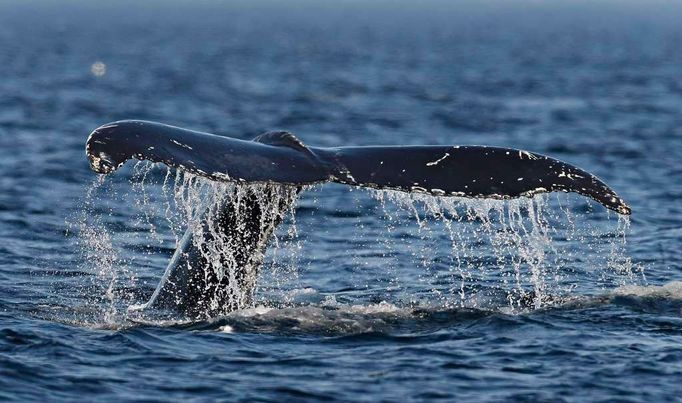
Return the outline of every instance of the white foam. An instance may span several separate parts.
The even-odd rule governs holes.
[[[274,308],[264,306],[257,306],[250,308],[246,308],[235,311],[232,315],[236,316],[247,317],[253,317],[258,316],[265,315],[271,312],[275,311]]]
[[[672,281],[661,286],[649,285],[645,286],[631,285],[626,285],[618,287],[617,289],[613,291],[613,295],[644,297],[650,297],[672,299],[679,300],[677,299],[682,299],[682,281]]]
[[[349,312],[357,314],[368,315],[376,314],[381,313],[395,313],[404,310],[393,304],[389,303],[385,301],[380,301],[382,302],[376,304],[360,305],[353,305],[345,309]]]

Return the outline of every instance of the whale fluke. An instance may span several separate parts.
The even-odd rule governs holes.
[[[480,146],[387,146],[320,148],[306,146],[291,133],[280,131],[268,132],[248,141],[213,135],[152,122],[128,120],[111,123],[97,128],[87,140],[86,153],[93,171],[104,174],[111,173],[131,158],[157,162],[217,181],[293,185],[271,188],[261,195],[248,188],[206,208],[198,227],[188,228],[153,295],[141,308],[196,318],[204,318],[248,306],[269,240],[301,185],[332,182],[364,187],[426,193],[441,196],[457,196],[483,198],[512,198],[554,191],[576,192],[592,198],[608,208],[623,214],[632,213],[628,205],[597,177],[571,165],[545,156],[520,150]],[[218,239],[231,253],[219,253],[219,261],[208,261],[203,247]]]
[[[251,141],[242,140],[184,129],[154,122],[127,120],[103,125],[91,133],[86,145],[86,152],[93,170],[99,173],[110,173],[131,158],[163,163],[217,181],[282,183],[297,186],[327,182],[336,182],[355,186],[425,193],[441,196],[457,196],[479,198],[513,198],[555,191],[574,192],[591,198],[608,208],[625,215],[631,214],[631,209],[616,193],[597,177],[577,167],[550,157],[522,150],[482,146],[382,146],[326,148],[308,147],[289,132],[269,132]]]
[[[631,209],[616,193],[597,177],[577,167],[544,155],[514,149],[483,146],[384,146],[380,147],[342,147],[330,152],[335,161],[347,174],[343,177],[333,179],[337,182],[366,187],[426,193],[438,196],[456,196],[478,198],[508,199],[556,191],[574,192],[591,198],[608,208],[625,215],[631,214]]]

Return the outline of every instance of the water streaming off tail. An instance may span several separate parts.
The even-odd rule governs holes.
[[[225,312],[246,307],[252,300],[267,246],[279,223],[284,220],[288,212],[292,214],[291,229],[295,235],[295,222],[293,218],[294,204],[298,193],[295,187],[273,184],[242,184],[215,182],[178,171],[175,176],[182,177],[173,188],[173,202],[181,216],[181,222],[170,227],[186,227],[191,234],[194,247],[200,252],[202,258],[191,269],[203,271],[205,278],[214,278],[208,285],[204,297],[210,299],[208,306],[212,312]],[[274,249],[279,251],[279,238],[274,236]],[[175,219],[168,217],[168,221],[172,223]]]
[[[362,279],[351,285],[360,288],[372,281],[384,286],[380,300],[457,307],[543,307],[556,296],[584,293],[578,273],[589,273],[592,280],[604,289],[634,281],[639,274],[625,254],[625,236],[629,224],[626,218],[612,219],[612,215],[599,210],[591,213],[584,199],[555,194],[510,200],[479,200],[371,190],[367,192],[354,192],[357,224],[351,234],[347,228],[337,230],[343,247],[332,266],[352,266]],[[125,315],[127,307],[147,301],[186,229],[192,230],[192,242],[201,253],[204,264],[197,269],[230,285],[220,290],[206,290],[206,295],[219,295],[212,304],[228,302],[225,311],[254,305],[254,292],[258,304],[289,304],[292,292],[301,294],[299,259],[306,257],[304,267],[319,270],[312,262],[324,246],[315,238],[326,231],[337,231],[334,214],[294,217],[298,189],[280,185],[223,183],[211,181],[161,165],[141,162],[133,167],[128,180],[121,174],[118,179],[100,180],[89,190],[84,213],[78,223],[85,264],[93,272],[109,319],[116,314]],[[248,265],[240,255],[239,241],[218,229],[225,208],[236,212],[236,230],[244,230],[248,207],[256,202],[262,210],[256,228],[260,235],[257,246],[249,252]],[[353,303],[377,302],[377,295],[368,297],[361,292]],[[363,270],[373,261],[382,283]],[[320,190],[302,193],[304,200],[314,200],[320,196]]]
[[[478,199],[451,197],[446,198],[392,191],[371,191],[372,196],[379,201],[388,233],[399,234],[383,241],[383,246],[390,249],[407,248],[425,270],[421,278],[431,289],[431,293],[446,306],[476,306],[493,303],[490,297],[504,295],[510,307],[531,307],[538,308],[551,302],[554,297],[583,291],[577,279],[577,273],[588,273],[590,278],[603,289],[635,281],[642,269],[633,265],[625,251],[626,234],[629,227],[629,218],[618,215],[617,221],[611,219],[612,214],[591,211],[589,207],[576,212],[569,210],[568,205],[581,206],[588,202],[574,195],[554,194],[507,200]],[[443,254],[443,243],[451,247]]]
[[[277,274],[279,281],[285,281],[296,274],[294,260],[300,247],[296,237],[296,229],[293,214],[298,191],[295,187],[272,184],[241,184],[210,181],[182,171],[169,169],[162,165],[140,162],[132,167],[128,180],[99,178],[88,191],[82,212],[74,223],[79,233],[79,245],[82,251],[83,268],[94,275],[94,284],[86,289],[86,293],[105,306],[104,321],[116,321],[116,315],[127,316],[128,308],[146,302],[159,281],[172,253],[178,246],[187,229],[191,232],[191,241],[201,255],[199,266],[191,268],[215,279],[204,293],[212,311],[221,311],[219,304],[225,304],[225,311],[245,307],[252,299],[267,244],[270,240],[269,260],[265,262],[265,268]],[[230,235],[233,233],[256,235],[257,243],[248,246],[248,258],[244,260],[243,239]],[[232,213],[228,231],[224,231],[227,210]],[[254,212],[248,208],[253,205],[259,206],[257,220],[253,223]],[[281,231],[273,233],[281,221]]]

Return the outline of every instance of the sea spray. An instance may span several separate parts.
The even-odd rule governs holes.
[[[354,265],[360,266],[369,259],[384,261],[379,267],[387,278],[385,298],[396,289],[404,289],[409,295],[407,302],[418,303],[420,298],[448,307],[500,306],[499,295],[512,308],[538,308],[552,302],[553,296],[575,293],[579,286],[574,279],[577,272],[594,271],[601,288],[631,282],[637,269],[624,253],[628,221],[619,216],[616,230],[605,214],[587,214],[565,195],[538,195],[532,198],[498,200],[439,197],[393,191],[367,190],[378,202],[378,210],[369,214],[365,192],[353,192],[359,207],[355,237],[362,238],[361,247],[347,252]],[[169,251],[175,249],[187,228],[193,231],[193,241],[208,265],[197,269],[226,280],[231,286],[223,291],[234,308],[249,306],[254,291],[259,291],[258,303],[286,302],[288,293],[280,291],[299,275],[298,263],[303,247],[295,217],[297,189],[271,184],[245,184],[212,181],[158,164],[140,162],[133,167],[130,183],[109,183],[106,187],[101,180],[89,191],[80,228],[85,262],[106,286],[102,287],[110,317],[127,305],[145,302],[166,264]],[[215,231],[215,222],[225,205],[239,211],[244,208],[245,197],[254,197],[265,209],[257,228],[264,233],[273,232],[275,222],[284,219],[288,224],[273,234],[264,261],[263,270],[244,273],[237,263],[234,240]],[[137,207],[132,228],[112,230],[102,216],[104,210],[110,217],[124,203]],[[155,271],[141,274],[146,292],[129,292],[139,286],[136,274],[141,267],[149,267]],[[417,275],[403,273],[410,263],[419,268]],[[131,215],[119,214],[108,221],[128,220]],[[320,216],[326,226],[334,226],[329,217]],[[125,253],[120,253],[120,245],[129,245]],[[368,219],[367,214],[379,215],[381,219]],[[447,254],[441,251],[446,244]]]
[[[88,188],[84,196],[82,208],[75,220],[69,223],[70,229],[76,231],[78,235],[77,242],[81,255],[81,261],[80,268],[94,275],[90,284],[83,286],[84,293],[90,303],[101,306],[102,319],[104,323],[111,323],[116,322],[117,306],[121,299],[117,292],[120,280],[128,280],[134,284],[135,277],[127,268],[120,258],[105,220],[103,212],[108,210],[99,201],[97,194],[107,188],[106,183],[103,176],[98,176]],[[109,210],[107,215],[112,214]]]
[[[634,272],[641,269],[632,264],[625,251],[628,220],[619,216],[615,226],[609,216],[604,220],[602,215],[582,212],[575,213],[564,206],[572,203],[567,195],[537,195],[535,197],[503,200],[442,197],[383,190],[370,190],[371,195],[380,202],[388,232],[396,233],[396,228],[409,228],[419,239],[404,237],[405,245],[394,245],[402,240],[397,236],[384,241],[391,248],[420,248],[424,250],[418,260],[414,261],[415,266],[428,267],[428,275],[433,281],[432,295],[446,306],[478,306],[482,290],[495,295],[502,283],[509,306],[538,308],[551,302],[554,296],[570,294],[577,288],[573,274],[584,271],[594,271],[603,288],[634,281]],[[432,264],[424,265],[425,255],[432,252],[433,239],[428,239],[443,233],[447,234],[451,245],[446,271],[431,272]],[[449,290],[442,287],[436,277],[447,277],[451,277]],[[589,256],[577,252],[588,248]]]
[[[79,234],[79,244],[82,254],[82,266],[87,272],[95,274],[99,299],[105,310],[106,321],[115,321],[115,315],[126,316],[126,307],[139,305],[149,298],[151,287],[155,287],[168,261],[160,252],[174,251],[187,228],[192,231],[192,241],[205,263],[195,269],[216,277],[219,282],[230,286],[205,290],[206,295],[221,295],[211,303],[218,310],[217,301],[229,301],[230,309],[241,308],[248,304],[256,287],[263,250],[278,222],[284,221],[283,229],[273,236],[268,261],[264,264],[270,274],[275,273],[279,283],[295,275],[295,259],[301,247],[298,237],[294,216],[297,188],[274,184],[242,184],[210,181],[185,172],[146,162],[139,162],[132,167],[128,181],[106,180],[101,175],[87,192],[83,208],[74,226]],[[225,208],[236,211],[236,231],[244,231],[246,223],[245,210],[253,201],[263,209],[255,230],[263,235],[253,250],[246,251],[255,267],[248,271],[237,260],[240,240],[215,230]],[[129,292],[139,287],[137,278],[129,268],[143,272],[142,279],[146,291]],[[152,268],[156,273],[144,273],[144,268]]]
[[[218,281],[214,286],[215,290],[209,290],[208,295],[219,295],[211,303],[211,310],[220,310],[219,303],[226,303],[233,308],[243,308],[249,304],[258,279],[259,270],[264,257],[265,248],[278,223],[283,219],[288,207],[296,200],[296,190],[291,187],[269,184],[238,184],[210,182],[207,192],[198,192],[187,200],[185,205],[194,203],[195,198],[203,193],[209,195],[205,212],[197,217],[194,211],[189,211],[187,218],[188,226],[193,235],[192,241],[201,254],[207,266],[193,269],[204,270],[207,277],[212,275],[216,276]],[[228,233],[219,230],[219,222],[226,208],[233,211],[236,217],[235,227]],[[235,237],[233,233],[248,235],[248,231],[256,231],[257,244],[253,245]],[[256,228],[250,228],[252,212],[250,210],[252,204],[259,206],[260,213]],[[226,282],[229,286],[223,287]]]

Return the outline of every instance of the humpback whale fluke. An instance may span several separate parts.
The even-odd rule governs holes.
[[[630,207],[611,189],[597,177],[577,167],[546,156],[522,150],[482,146],[378,146],[323,148],[306,146],[289,132],[268,132],[251,142],[184,129],[154,122],[127,120],[104,125],[93,131],[86,144],[86,152],[93,170],[100,173],[111,173],[130,158],[162,163],[217,181],[278,183],[298,186],[326,182],[334,182],[364,187],[426,193],[438,196],[455,196],[479,198],[513,198],[555,191],[574,192],[591,198],[608,208],[625,215],[632,213]]]
[[[86,153],[93,171],[104,174],[111,173],[131,158],[162,163],[216,181],[271,184],[258,191],[248,187],[232,189],[233,194],[208,207],[198,225],[189,226],[152,297],[143,307],[169,311],[193,318],[213,316],[248,305],[269,239],[303,185],[333,182],[363,187],[425,193],[440,196],[456,196],[478,198],[513,198],[555,191],[575,192],[584,195],[621,214],[631,214],[630,207],[612,190],[597,177],[576,167],[549,157],[521,150],[481,146],[383,146],[320,148],[307,146],[292,134],[284,131],[266,132],[250,142],[146,121],[126,120],[103,125],[92,132],[86,143]],[[201,246],[217,239],[230,253],[221,252],[218,262],[207,256]]]

